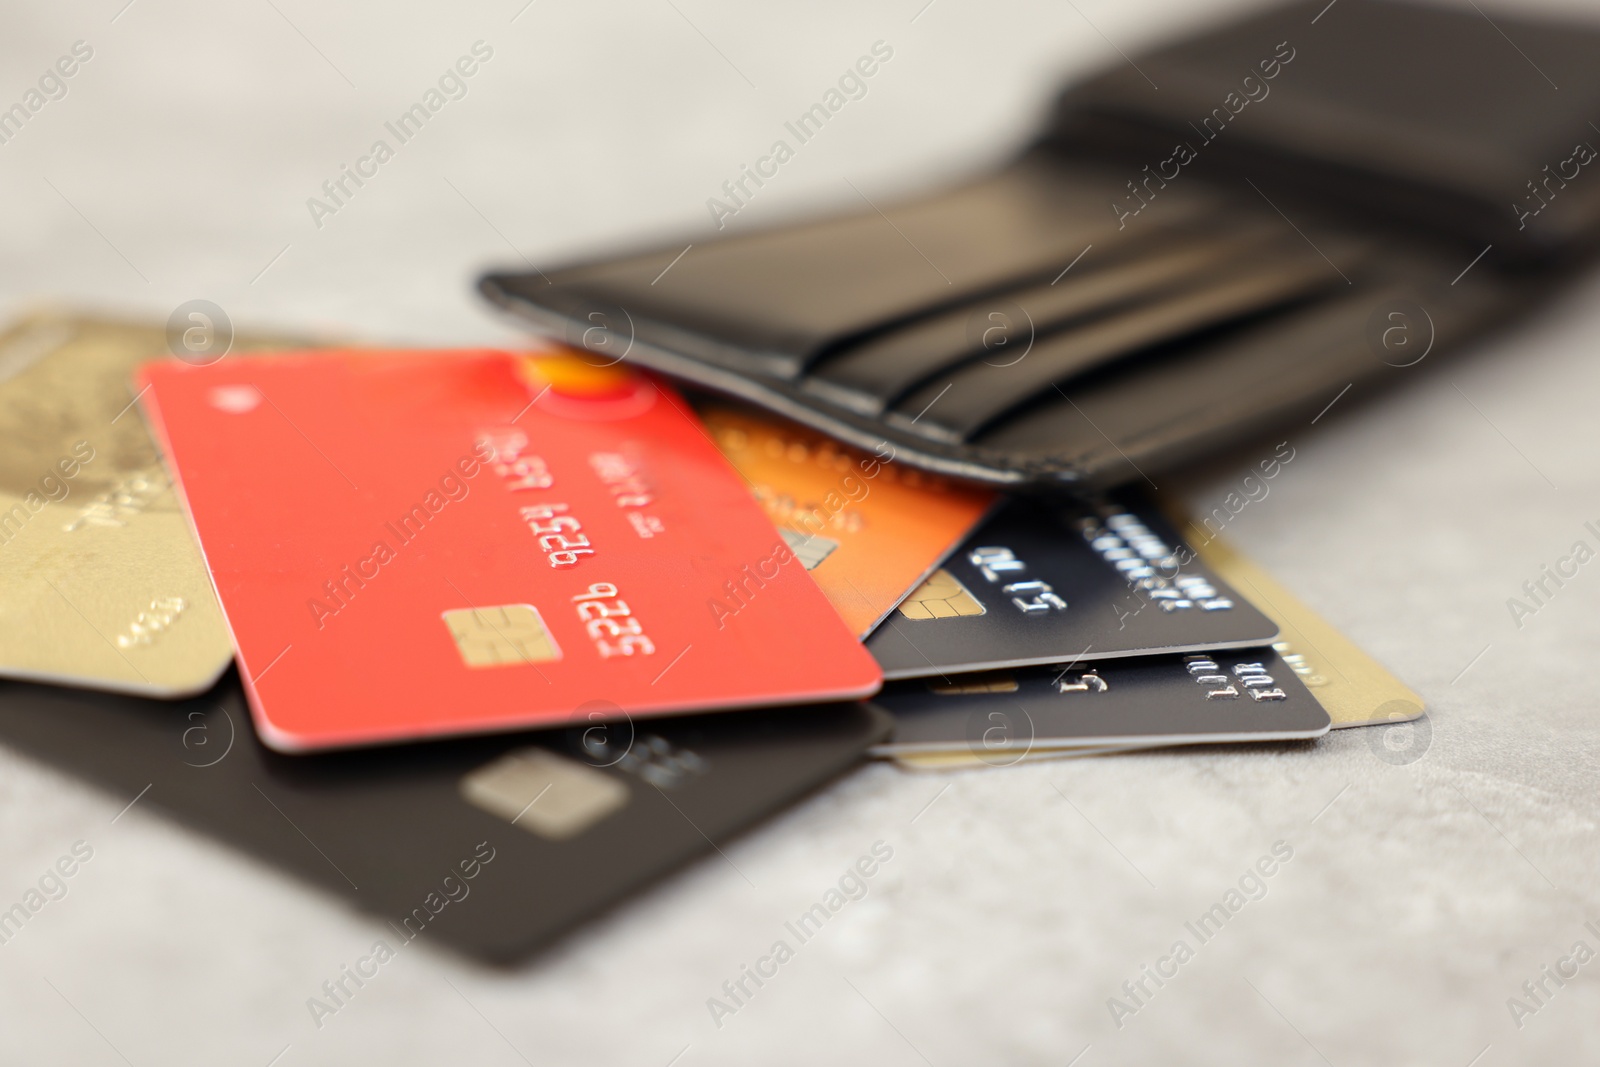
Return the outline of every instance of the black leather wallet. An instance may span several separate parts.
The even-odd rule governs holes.
[[[1293,420],[1309,420],[1349,389],[1366,390],[1531,304],[1591,253],[1600,230],[1600,34],[1594,28],[1380,0],[1314,0],[1273,10],[1143,55],[1064,91],[1041,138],[1000,171],[930,197],[765,231],[734,235],[545,272],[489,274],[481,291],[546,334],[589,351],[597,362],[626,359],[772,410],[912,465],[1002,486],[1096,489],[1148,474]]]

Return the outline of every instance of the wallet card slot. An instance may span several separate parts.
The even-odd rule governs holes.
[[[622,350],[629,339],[658,340],[669,332],[674,348],[687,341],[695,357],[739,372],[791,379],[836,347],[943,309],[1054,277],[1090,245],[1115,243],[1118,219],[1106,206],[1110,178],[1089,166],[1069,167],[1037,153],[962,188],[878,208],[870,199],[846,216],[722,238],[534,276],[498,276],[490,282],[516,298],[551,311],[563,324],[569,342],[583,347],[603,322],[612,348]],[[1216,210],[1216,197],[1197,188],[1163,202],[1164,215],[1151,219],[1139,241],[1156,241],[1164,228]]]
[[[1006,362],[1047,335],[1079,319],[1106,316],[1196,280],[1265,242],[1266,230],[1248,227],[1225,234],[1203,233],[1188,237],[1164,230],[1158,240],[1129,248],[1106,264],[1087,263],[1069,275],[1062,274],[1048,283],[994,295],[936,314],[823,359],[800,384],[804,390],[829,402],[864,415],[877,416],[923,382],[979,357],[994,362]]]
[[[1244,439],[1298,415],[1302,430],[1353,384],[1359,393],[1370,379],[1418,372],[1394,368],[1375,357],[1369,332],[1373,309],[1421,299],[1427,306],[1434,349],[1444,349],[1502,318],[1526,301],[1534,286],[1520,292],[1496,279],[1469,277],[1452,287],[1440,282],[1421,290],[1414,278],[1441,275],[1446,264],[1421,260],[1382,264],[1351,287],[1339,286],[1324,299],[1297,304],[1132,366],[1116,366],[1072,384],[1070,394],[1047,393],[976,435],[968,447],[996,451],[1048,466],[1069,464],[1085,486],[1132,480],[1193,457],[1196,439],[1205,439],[1211,449],[1232,439]]]
[[[1198,432],[1216,433],[1218,437],[1247,436],[1298,401],[1312,405],[1308,419],[1344,386],[1379,368],[1361,335],[1371,307],[1404,291],[1359,284],[1351,292],[1332,292],[1327,299],[1292,305],[1278,312],[1219,330],[1193,344],[1176,345],[1132,367],[1111,367],[1073,383],[1070,393],[1051,389],[976,434],[967,447],[1005,453],[1025,462],[1071,466],[1078,484],[1086,487],[1112,484],[1149,475],[1180,458],[1173,453]]]
[[[933,380],[904,398],[885,418],[897,428],[933,440],[955,443],[969,440],[986,425],[1067,380],[1160,345],[1256,314],[1340,284],[1341,280],[1319,257],[1309,255],[1258,260],[1229,270],[1159,303],[1135,308],[1039,341],[1030,352],[1004,362],[979,360]]]

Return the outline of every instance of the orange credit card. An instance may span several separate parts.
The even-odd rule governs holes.
[[[718,402],[706,402],[699,411],[717,447],[751,486],[754,496],[852,632],[864,637],[921,583],[990,510],[996,494],[895,463],[890,445],[879,454],[857,450],[810,430],[769,416]]]

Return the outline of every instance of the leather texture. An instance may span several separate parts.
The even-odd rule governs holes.
[[[1600,230],[1600,179],[1580,157],[1600,140],[1600,33],[1589,27],[1530,23],[1376,0],[1291,4],[1156,51],[1064,91],[1041,140],[1006,167],[962,186],[913,201],[701,243],[675,263],[683,245],[552,271],[487,275],[481,291],[546,334],[592,352],[597,362],[628,359],[719,393],[740,397],[901,462],[1003,487],[1090,491],[1137,479],[1292,420],[1311,418],[1343,391],[1373,387],[1532,304],[1586,256]],[[1531,42],[1538,63],[1507,41]]]

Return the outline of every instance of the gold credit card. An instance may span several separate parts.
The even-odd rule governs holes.
[[[164,697],[188,696],[211,686],[232,660],[231,642],[200,552],[128,384],[135,366],[168,355],[166,330],[160,327],[41,313],[25,319],[0,334],[0,546],[0,676]],[[260,340],[232,347],[264,346]]]
[[[1330,717],[1333,729],[1411,721],[1423,715],[1421,698],[1235,548],[1185,520],[1183,514],[1168,512],[1205,563],[1280,627],[1280,638],[1272,647],[1294,671]],[[957,751],[895,755],[894,761],[904,769],[927,771],[997,766],[996,757]],[[1074,748],[1040,748],[1004,757],[1004,765],[1169,747],[1158,743],[1150,746],[1085,746]]]
[[[1026,762],[1072,759],[1134,751],[1148,751],[1157,746],[1131,745],[1091,746],[1033,750],[1002,759],[991,756],[986,759],[969,752],[936,752],[903,754],[892,757],[895,764],[905,770],[918,771],[935,771],[1003,766]]]
[[[1280,626],[1280,639],[1274,646],[1330,715],[1333,729],[1416,720],[1424,713],[1422,699],[1257,565],[1232,546],[1190,523],[1184,532],[1203,561]]]

